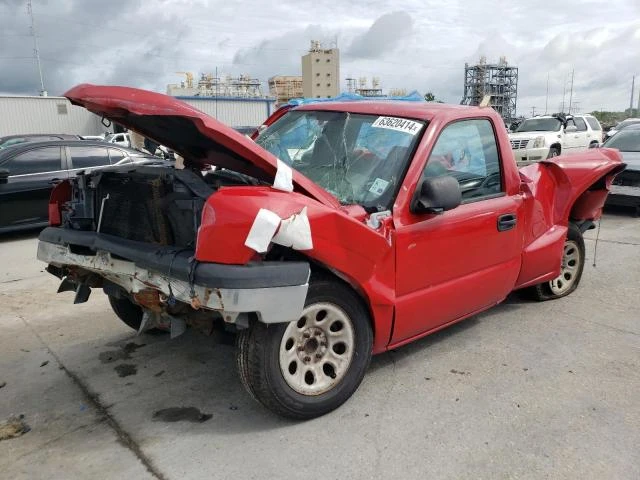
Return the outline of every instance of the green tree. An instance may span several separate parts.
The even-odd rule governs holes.
[[[431,92],[427,92],[424,96],[425,101],[430,102],[432,102],[436,101],[435,95]]]

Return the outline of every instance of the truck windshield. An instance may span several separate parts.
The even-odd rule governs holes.
[[[328,111],[293,111],[286,114],[260,134],[256,142],[288,165],[302,173],[332,194],[343,204],[358,204],[371,211],[387,209],[403,177],[411,155],[426,122],[396,117],[357,114]]]
[[[561,123],[560,119],[554,118],[532,118],[524,121],[520,124],[516,130],[516,132],[524,132],[547,131],[555,131],[559,130]]]

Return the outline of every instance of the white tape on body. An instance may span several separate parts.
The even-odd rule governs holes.
[[[298,250],[309,250],[313,248],[310,225],[307,214],[307,207],[304,207],[301,212],[283,220],[278,231],[271,242]]]
[[[310,225],[307,213],[307,207],[305,207],[297,214],[295,214],[284,220],[280,218],[278,214],[267,209],[260,209],[254,220],[253,224],[245,241],[245,245],[259,253],[266,253],[271,242],[298,250],[309,250],[313,248]]]
[[[275,213],[266,209],[260,209],[255,218],[249,233],[245,241],[245,245],[259,253],[265,253],[267,250],[269,245],[281,222],[281,218]]]
[[[285,163],[279,159],[277,159],[277,170],[273,184],[273,188],[278,189],[284,191],[293,192],[292,173],[292,169]]]
[[[371,126],[375,128],[380,128],[393,130],[415,135],[419,132],[422,125],[420,123],[406,119],[394,117],[386,117],[382,116],[377,118]]]

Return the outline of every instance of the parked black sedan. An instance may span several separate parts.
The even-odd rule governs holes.
[[[27,142],[0,149],[0,233],[17,230],[46,226],[48,222],[48,202],[51,191],[56,184],[81,170],[131,163],[149,163],[158,162],[159,158],[149,156],[135,150],[87,140],[64,140],[60,141]]]
[[[28,142],[54,141],[59,140],[78,140],[83,138],[77,135],[61,134],[25,134],[21,135],[11,135],[0,137],[0,148],[6,148],[6,147],[23,143]]]
[[[627,165],[626,169],[615,177],[607,202],[608,205],[616,205],[633,207],[637,216],[640,216],[640,125],[632,125],[618,132],[604,142],[602,146],[617,149],[621,152],[624,161]]]

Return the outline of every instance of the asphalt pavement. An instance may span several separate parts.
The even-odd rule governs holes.
[[[361,387],[345,405],[328,415],[305,423],[280,419],[253,401],[243,390],[235,372],[233,347],[192,331],[172,341],[165,335],[136,335],[114,316],[102,292],[94,291],[86,304],[72,305],[73,293],[56,294],[58,283],[35,258],[37,241],[35,233],[6,235],[0,239],[0,386],[0,422],[14,416],[30,430],[14,438],[0,441],[0,478],[21,479],[147,479],[490,479],[639,479],[640,471],[640,220],[624,212],[607,212],[602,222],[597,251],[597,267],[593,267],[596,231],[587,232],[587,263],[580,288],[566,299],[538,304],[515,294],[498,307],[410,345],[375,357]]]

